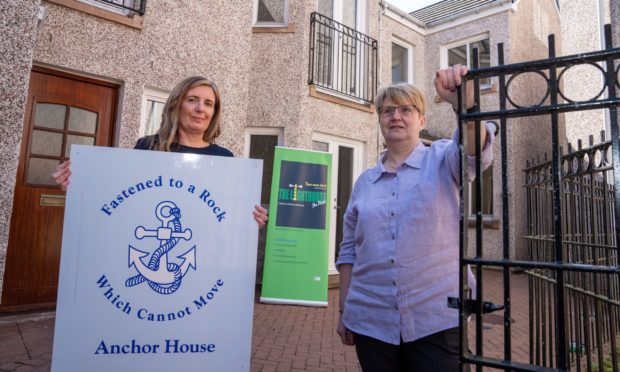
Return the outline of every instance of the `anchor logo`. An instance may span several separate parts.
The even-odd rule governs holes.
[[[140,240],[150,236],[159,239],[160,245],[151,255],[148,265],[145,265],[142,259],[150,254],[129,245],[129,267],[135,267],[138,274],[126,280],[125,287],[131,287],[146,281],[155,292],[162,294],[173,294],[180,286],[183,278],[192,267],[196,271],[196,245],[177,257],[182,260],[180,265],[168,261],[168,254],[177,244],[182,239],[189,241],[192,236],[192,231],[188,229],[183,230],[180,222],[181,216],[180,210],[173,201],[163,201],[156,206],[155,215],[161,222],[161,226],[154,230],[147,230],[142,226],[138,226],[135,231],[135,237]]]

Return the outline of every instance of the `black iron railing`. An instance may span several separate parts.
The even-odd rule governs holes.
[[[611,26],[605,26],[606,45],[604,50],[556,58],[554,36],[548,38],[549,59],[505,65],[503,45],[498,45],[498,66],[477,69],[477,50],[474,50],[474,67],[465,78],[473,80],[476,104],[480,107],[480,79],[489,77],[498,81],[499,93],[499,110],[465,113],[462,100],[463,88],[459,90],[459,111],[460,141],[466,146],[467,136],[463,135],[466,122],[500,119],[501,174],[502,258],[485,258],[482,219],[480,149],[476,151],[476,179],[478,195],[473,210],[476,217],[475,237],[469,238],[468,219],[468,182],[461,182],[461,219],[460,236],[461,290],[458,303],[461,320],[460,330],[462,339],[461,363],[475,365],[478,372],[485,366],[507,371],[569,371],[572,362],[576,362],[577,370],[584,370],[583,364],[592,366],[588,371],[619,370],[615,341],[618,324],[617,293],[620,271],[616,258],[620,233],[620,146],[617,109],[620,104],[616,91],[620,88],[620,67],[614,67],[620,59],[620,48],[613,48],[611,42]],[[551,138],[545,138],[552,157],[539,176],[544,177],[543,200],[536,200],[536,213],[545,210],[545,217],[540,217],[546,233],[535,241],[539,246],[529,258],[518,260],[513,255],[515,241],[510,238],[512,204],[516,200],[509,197],[518,191],[509,187],[508,130],[516,124],[511,119],[543,115]],[[581,168],[567,165],[559,149],[562,142],[560,113],[603,108],[609,114],[612,141],[605,147],[605,167],[587,170],[582,159]],[[537,283],[530,286],[530,292],[546,300],[545,304],[530,300],[530,333],[529,364],[514,361],[512,357],[511,273],[512,269],[526,269]],[[600,66],[603,89],[596,97],[583,101],[571,101],[563,94],[560,79],[564,71],[579,65]],[[495,309],[503,309],[504,346],[502,358],[491,358],[483,355],[483,338],[482,314]],[[541,102],[530,106],[517,104],[510,96],[514,91],[510,89],[515,77],[528,74],[542,77],[541,84],[526,84],[528,97],[540,88],[546,92]],[[486,306],[483,296],[483,269],[487,267],[500,268],[503,274],[503,299],[499,306]],[[597,347],[606,343],[603,334],[607,331],[608,348],[613,348],[608,360],[599,354],[595,359],[586,351],[592,347],[576,339],[587,332],[601,338],[595,342]],[[595,197],[570,204],[566,201],[581,198],[573,193],[576,182],[581,186],[590,188]],[[472,265],[477,277],[476,290],[477,298],[470,300],[466,267]],[[470,344],[471,352],[464,346],[467,339],[467,321],[474,313],[475,345]],[[606,323],[605,331],[593,332],[591,318],[599,316],[598,326]],[[582,307],[581,316],[572,321],[571,312],[576,307]],[[474,257],[468,254],[469,240],[475,247]],[[480,144],[480,134],[476,131],[475,140],[477,149]],[[462,167],[461,180],[466,179],[467,167]],[[580,162],[573,153],[569,162]],[[595,152],[588,164],[595,164]],[[592,305],[598,295],[599,305]],[[600,233],[604,226],[608,233]]]
[[[562,210],[563,246],[565,261],[570,263],[612,267],[618,265],[617,247],[614,231],[615,221],[614,216],[615,200],[611,174],[612,169],[611,141],[605,141],[605,133],[601,132],[601,143],[595,145],[592,135],[588,147],[583,148],[580,140],[576,150],[569,143],[568,154],[561,156]],[[618,361],[616,336],[620,334],[620,287],[617,275],[605,273],[583,271],[565,273],[565,288],[567,304],[566,315],[568,345],[570,365],[579,366],[587,371],[618,370]],[[554,260],[551,243],[554,242],[552,192],[550,187],[551,163],[544,154],[543,161],[539,159],[528,161],[525,169],[528,212],[528,231],[527,236],[529,256],[532,260],[550,262]],[[553,324],[555,300],[547,294],[553,293],[556,283],[556,272],[546,269],[528,270],[530,290],[530,352],[539,364],[552,364],[550,359],[554,354],[553,329],[548,326]]]
[[[377,41],[370,37],[358,31],[313,11],[311,18],[309,73],[308,83],[341,95],[360,100],[366,103],[372,103],[377,90]]]
[[[93,0],[93,1],[121,9],[128,10],[139,14],[140,15],[144,15],[146,7],[147,0]]]

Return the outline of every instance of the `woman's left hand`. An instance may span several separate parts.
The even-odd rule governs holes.
[[[259,205],[255,205],[255,208],[253,212],[253,216],[259,227],[259,228],[263,228],[266,224],[268,220],[268,213],[266,209]]]

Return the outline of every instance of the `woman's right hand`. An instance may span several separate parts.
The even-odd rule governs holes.
[[[355,345],[353,333],[348,329],[346,327],[343,323],[342,320],[342,314],[340,314],[340,315],[337,328],[337,332],[340,337],[343,344],[346,345],[351,346]]]
[[[56,167],[56,171],[52,173],[51,177],[52,176],[57,184],[60,185],[63,191],[67,191],[66,190],[69,184],[69,178],[71,174],[70,165],[70,160],[66,160],[68,161],[63,162]]]

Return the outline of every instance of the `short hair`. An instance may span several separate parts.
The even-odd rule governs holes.
[[[174,87],[167,100],[162,111],[162,119],[160,128],[158,132],[158,142],[157,149],[161,151],[170,151],[172,144],[178,145],[179,141],[178,135],[179,119],[179,113],[181,105],[188,91],[198,86],[205,86],[209,87],[213,90],[215,98],[214,107],[214,112],[207,129],[203,134],[203,140],[209,143],[214,143],[215,139],[221,135],[221,97],[218,89],[214,82],[202,76],[191,76],[181,81]]]
[[[390,99],[396,103],[401,104],[411,104],[415,106],[420,114],[421,115],[425,115],[426,107],[426,99],[420,90],[411,84],[407,83],[398,83],[380,89],[375,99],[375,106],[378,114],[383,103],[386,99]]]

